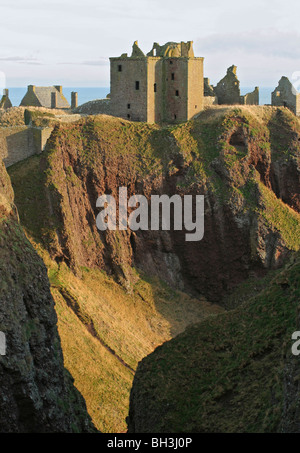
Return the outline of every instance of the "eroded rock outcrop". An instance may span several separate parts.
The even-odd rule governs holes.
[[[43,179],[41,189],[44,193],[40,207],[43,235],[37,238],[33,220],[25,216],[23,221],[36,240],[41,240],[57,262],[65,261],[79,275],[81,266],[97,267],[115,275],[117,280],[129,287],[134,278],[131,271],[134,264],[149,273],[160,276],[173,285],[192,292],[203,294],[213,301],[219,301],[222,296],[254,272],[256,276],[263,275],[269,268],[279,267],[290,251],[298,247],[296,226],[299,197],[299,124],[290,113],[270,108],[265,110],[266,119],[250,113],[246,110],[228,109],[204,113],[198,120],[180,125],[171,131],[143,124],[136,124],[101,116],[82,120],[77,123],[57,126],[48,144],[48,151],[41,160],[38,178]],[[185,231],[98,231],[96,225],[96,200],[100,194],[112,194],[117,201],[121,186],[127,186],[128,197],[134,194],[143,194],[150,200],[151,194],[205,194],[205,237],[200,242],[185,242]],[[22,185],[17,192],[17,202],[25,213],[34,201],[22,197]],[[289,147],[284,153],[275,135],[280,133]]]
[[[61,348],[56,324],[57,320],[53,300],[50,293],[46,267],[26,238],[18,221],[18,216],[13,201],[13,191],[4,166],[1,160],[0,165],[0,330],[6,335],[6,355],[0,356],[0,380],[1,384],[0,401],[0,432],[86,432],[94,430],[86,409],[83,398],[74,387],[72,378],[64,368]]]

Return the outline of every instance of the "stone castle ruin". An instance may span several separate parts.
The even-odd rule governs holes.
[[[209,79],[203,77],[203,57],[194,57],[193,42],[169,42],[162,46],[154,42],[152,49],[145,55],[135,40],[131,55],[123,54],[119,57],[110,57],[111,79],[111,92],[106,99],[91,101],[78,107],[78,96],[76,92],[71,92],[71,107],[63,94],[62,86],[41,87],[30,85],[19,106],[49,109],[57,109],[57,121],[75,121],[81,115],[105,114],[123,118],[132,121],[141,121],[151,123],[164,123],[183,122],[194,118],[205,108],[215,105],[259,105],[259,88],[255,87],[254,91],[245,95],[240,94],[240,82],[237,77],[237,67],[233,65],[228,68],[226,74],[215,86],[211,85]],[[25,110],[25,120],[23,125],[9,126],[0,126],[0,155],[7,167],[32,155],[43,152],[54,126],[36,126],[32,124],[30,112]],[[272,105],[278,107],[287,107],[296,115],[300,116],[300,96],[287,77],[282,77],[272,95]],[[9,92],[6,88],[0,101],[0,119],[12,106],[9,96]],[[65,110],[63,120],[60,110]]]
[[[278,85],[272,93],[272,106],[281,106],[289,108],[295,115],[300,116],[300,93],[297,92],[287,77],[283,76],[279,81]]]
[[[135,121],[162,122],[186,121],[192,118],[202,110],[204,105],[203,86],[203,58],[194,56],[193,41],[179,43],[169,42],[162,46],[155,42],[152,49],[146,56],[135,41],[133,45],[131,57],[124,53],[119,57],[110,58],[111,74],[110,111],[112,115]]]
[[[210,84],[209,79],[203,79],[203,57],[194,57],[193,41],[177,43],[169,42],[162,46],[155,42],[150,52],[145,55],[135,41],[132,48],[132,53],[130,57],[126,54],[110,58],[111,74],[110,113],[114,116],[118,116],[130,120],[152,122],[175,122],[186,121],[194,117],[206,106],[217,104],[224,104],[231,105],[238,104],[259,105],[259,87],[252,92],[242,96],[240,92],[240,83],[236,74],[237,69],[234,65],[228,68],[226,76],[214,87]]]
[[[0,101],[0,109],[7,109],[12,107],[12,104],[9,98],[9,91],[8,89],[4,89],[3,91],[3,95]]]
[[[245,105],[259,105],[259,88],[255,87],[254,91],[245,95],[240,95],[240,82],[237,77],[237,67],[233,65],[227,69],[227,73],[224,78],[221,79],[215,87],[211,86],[209,79],[205,78],[204,81],[204,93],[205,99],[204,101],[205,105],[217,104],[220,105],[234,105],[238,104]]]

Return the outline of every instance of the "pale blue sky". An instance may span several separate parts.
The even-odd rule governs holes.
[[[195,55],[204,57],[205,74],[214,84],[225,74],[226,68],[234,64],[238,66],[238,75],[243,86],[275,86],[282,74],[291,78],[293,73],[300,70],[300,35],[299,30],[300,0],[250,0],[205,1],[197,0],[84,0],[0,0],[1,27],[0,32],[0,71],[5,73],[8,86],[24,86],[28,84],[44,85],[61,84],[65,86],[109,86],[109,56],[117,56],[125,52],[130,53],[133,41],[138,40],[141,48],[146,52],[150,50],[154,41],[163,44],[168,41],[194,40]]]

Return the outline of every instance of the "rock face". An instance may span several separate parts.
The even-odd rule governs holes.
[[[268,269],[280,266],[290,250],[297,248],[297,228],[289,230],[289,225],[297,224],[299,204],[299,125],[290,112],[278,113],[271,108],[266,110],[268,116],[266,120],[233,109],[221,114],[216,110],[213,117],[208,113],[194,122],[179,126],[171,132],[151,126],[128,123],[112,118],[95,117],[70,125],[62,125],[56,129],[48,143],[48,153],[41,162],[40,174],[46,169],[48,177],[44,184],[46,205],[40,207],[43,213],[45,236],[36,240],[43,240],[53,259],[66,262],[75,272],[80,273],[80,266],[97,267],[115,275],[118,281],[130,286],[132,264],[142,268],[148,273],[160,276],[177,287],[205,295],[209,300],[218,302],[224,294],[253,273],[263,275]],[[99,233],[96,226],[96,200],[100,194],[111,194],[117,199],[120,186],[127,186],[128,197],[134,194],[144,194],[149,200],[150,194],[185,195],[205,194],[205,237],[200,242],[185,242],[185,231],[107,231]],[[34,233],[34,219],[25,219],[26,227]],[[22,199],[20,189],[17,202],[24,205],[31,200]],[[283,143],[289,143],[289,150],[282,151]],[[281,135],[283,142],[277,141],[277,134]],[[277,215],[283,218],[278,222]],[[29,205],[23,209],[31,209]]]
[[[62,267],[66,265],[79,277],[83,267],[102,270],[111,275],[130,292],[138,279],[134,266],[194,295],[204,294],[210,301],[222,302],[223,297],[249,277],[259,277],[279,268],[292,252],[300,248],[299,212],[299,148],[300,126],[297,118],[286,109],[250,107],[216,108],[202,113],[196,120],[170,127],[128,122],[117,118],[98,116],[84,118],[73,124],[56,125],[44,154],[10,170],[22,222],[34,240],[48,250],[52,260]],[[134,194],[144,194],[149,201],[152,194],[183,195],[203,194],[205,198],[205,232],[202,241],[190,243],[185,241],[185,231],[98,231],[96,225],[97,210],[96,202],[99,195],[111,193],[117,201],[119,187],[126,186],[129,197]],[[239,319],[235,317],[236,331],[243,336],[244,346],[250,337],[255,345],[259,332],[264,330],[264,318],[260,328],[248,330],[245,338]],[[231,346],[231,322],[232,318],[228,317],[228,335],[224,341],[225,361]],[[222,338],[222,322],[218,328],[216,338]],[[247,310],[247,321],[251,327],[252,313]],[[245,363],[242,357],[238,365],[243,370]],[[220,388],[216,394],[227,399]],[[271,335],[266,335],[266,351]],[[212,352],[217,365],[219,355]],[[205,348],[200,340],[199,351]]]
[[[18,217],[13,202],[13,193],[7,173],[1,160],[0,167],[0,330],[6,335],[6,355],[0,355],[0,380],[1,384],[0,401],[0,432],[88,432],[94,429],[86,410],[83,398],[75,388],[71,377],[64,368],[61,347],[56,325],[57,320],[51,295],[45,266],[25,236],[18,222]]]

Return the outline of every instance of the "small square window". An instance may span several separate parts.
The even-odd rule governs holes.
[[[195,105],[195,109],[197,109],[197,105]]]
[[[130,109],[131,108],[131,104],[127,104],[127,108]]]
[[[178,98],[179,94],[179,90],[176,90],[175,93],[175,94]]]
[[[174,61],[170,60],[170,64],[173,64],[173,62]]]
[[[118,65],[118,72],[122,72],[122,65]]]
[[[127,118],[130,119],[130,114],[127,114]]]
[[[138,90],[139,90],[140,84],[139,80],[138,82],[137,80],[135,83],[135,89]]]

